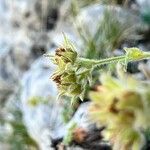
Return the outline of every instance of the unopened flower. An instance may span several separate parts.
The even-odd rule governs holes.
[[[74,64],[74,63],[76,60],[77,56],[77,52],[73,49],[70,47],[59,47],[61,48],[57,48],[55,52],[55,60],[57,64],[58,59],[62,59],[65,63],[69,63]]]
[[[55,54],[52,59],[53,61],[57,66],[57,67],[55,71],[51,77],[54,82],[56,82],[59,92],[59,96],[66,95],[72,98],[72,102],[73,101],[79,97],[82,100],[84,97],[86,86],[88,86],[88,82],[90,81],[91,70],[86,67],[86,65],[82,66],[81,65],[79,58],[76,51],[75,50],[74,46],[66,39],[65,40],[65,44],[59,48],[56,49]],[[89,63],[90,65],[90,62]]]
[[[81,75],[83,75],[84,74],[79,75],[77,70],[76,61],[77,57],[77,53],[74,48],[71,44],[63,44],[65,45],[61,47],[56,49],[55,54],[55,55],[53,58],[54,63],[57,65],[57,69],[56,70],[51,77],[54,82],[56,82],[59,92],[59,96],[66,95],[73,98],[71,99],[73,100],[77,98],[82,96],[84,91],[83,87],[84,83],[81,80]]]
[[[52,77],[53,81],[55,81],[57,85],[60,92],[60,94],[65,94],[69,96],[75,96],[73,97],[79,96],[82,92],[82,88],[81,83],[80,85],[77,81],[77,78],[74,71],[72,72],[71,72],[67,71],[69,72],[64,72],[61,74],[54,74]]]
[[[148,52],[141,51],[141,50],[135,47],[131,47],[133,48],[124,48],[124,49],[126,52],[127,59],[131,60],[129,61],[138,60],[145,59],[150,57],[150,53]]]

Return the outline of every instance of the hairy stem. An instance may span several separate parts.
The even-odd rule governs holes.
[[[128,54],[119,56],[103,59],[99,60],[88,59],[84,58],[78,58],[78,61],[77,59],[78,64],[79,64],[86,67],[86,66],[89,67],[93,66],[94,65],[102,65],[114,63],[119,62],[126,61],[124,62],[136,61],[144,59],[149,59],[150,57],[150,52],[142,52],[142,56],[139,57],[133,56],[128,55],[130,56],[126,55]]]
[[[126,57],[126,55],[121,55],[123,56],[118,56],[104,59],[98,60],[94,60],[83,58],[78,58],[78,63],[83,66],[89,66],[98,65],[102,65],[107,64],[114,63],[122,61],[124,61]]]

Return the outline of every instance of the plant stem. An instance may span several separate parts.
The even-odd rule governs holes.
[[[135,54],[135,56],[133,55],[132,57],[132,54],[128,56],[129,55],[123,55],[109,58],[98,60],[89,59],[83,58],[78,58],[78,63],[83,66],[88,67],[90,67],[94,65],[102,65],[107,64],[114,63],[122,61],[130,62],[131,61],[136,61],[145,59],[149,59],[150,57],[150,52],[142,52],[142,54],[139,58],[137,55],[137,58]]]
[[[79,64],[80,62],[80,65],[85,66],[102,65],[106,64],[115,63],[120,61],[124,61],[126,57],[126,55],[121,55],[123,56],[119,56],[103,59],[99,60],[95,60],[83,58],[79,58],[78,61]]]
[[[150,52],[143,52],[144,59],[149,59],[150,57]]]
[[[124,55],[120,56],[118,56],[104,59],[98,60],[95,61],[94,65],[102,65],[106,64],[115,63],[119,61],[124,61],[126,56]]]

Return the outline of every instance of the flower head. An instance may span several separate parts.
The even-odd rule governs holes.
[[[55,81],[57,85],[60,92],[60,95],[64,95],[65,94],[72,97],[76,97],[80,95],[82,92],[82,88],[81,84],[78,83],[78,79],[74,70],[69,70],[71,69],[67,70],[67,69],[62,72],[60,74],[59,72],[55,72],[52,76],[53,81]]]
[[[55,54],[53,57],[53,61],[57,66],[57,68],[51,77],[54,82],[56,82],[59,92],[59,96],[66,95],[73,98],[71,99],[73,100],[79,97],[82,99],[83,99],[85,91],[85,87],[87,83],[88,79],[87,79],[89,71],[84,67],[82,69],[81,65],[79,68],[78,58],[77,51],[76,53],[74,46],[65,38],[65,44],[59,48],[56,49]]]
[[[124,149],[140,150],[141,146],[143,146],[144,142],[143,133],[142,135],[141,129],[145,129],[150,126],[149,122],[150,122],[149,112],[150,102],[149,104],[150,99],[144,97],[147,97],[147,94],[149,90],[150,89],[139,82],[130,77],[125,76],[125,74],[123,79],[117,79],[112,77],[108,75],[103,75],[101,78],[102,85],[100,87],[98,91],[94,91],[90,93],[90,97],[92,101],[92,103],[91,107],[89,111],[91,115],[92,118],[99,124],[106,126],[106,130],[103,133],[104,137],[112,143],[114,149],[117,150],[126,150]]]
[[[55,60],[57,64],[58,59],[62,59],[65,63],[69,63],[74,64],[74,63],[76,60],[77,56],[77,52],[73,49],[70,47],[59,47],[61,48],[57,48],[55,52]]]

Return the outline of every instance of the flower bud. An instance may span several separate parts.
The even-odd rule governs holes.
[[[76,60],[77,56],[77,52],[70,47],[59,47],[61,48],[57,48],[55,54],[55,60],[57,64],[58,59],[62,59],[65,63],[69,63],[74,64],[74,63]]]
[[[139,60],[145,58],[143,57],[144,55],[143,56],[144,52],[137,48],[133,47],[134,48],[124,48],[124,49],[126,52],[126,54],[129,60]]]
[[[81,84],[80,84],[76,81],[78,80],[76,75],[75,72],[76,71],[74,71],[70,69],[71,70],[67,70],[62,73],[56,72],[52,75],[53,82],[54,81],[55,81],[59,90],[59,93],[66,93],[64,94],[72,97],[79,97],[82,92],[83,92]]]

